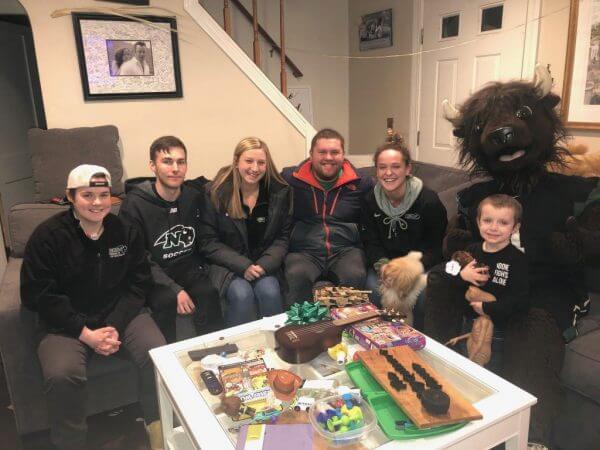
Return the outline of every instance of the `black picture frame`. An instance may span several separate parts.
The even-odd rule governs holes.
[[[359,37],[359,51],[365,51],[393,46],[393,13],[391,8],[363,15],[360,22],[358,31]]]
[[[161,16],[133,16],[140,21],[118,16],[87,13],[73,13],[72,17],[84,98],[86,101],[165,98],[179,98],[183,96],[180,70],[176,18]]]

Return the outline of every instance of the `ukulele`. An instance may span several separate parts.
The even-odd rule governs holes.
[[[276,351],[278,355],[283,361],[294,364],[300,364],[312,360],[324,351],[340,342],[343,329],[346,325],[378,316],[387,313],[387,311],[374,310],[345,319],[338,319],[334,320],[328,319],[310,324],[299,325],[291,324],[278,329],[275,333],[275,337],[277,344]]]

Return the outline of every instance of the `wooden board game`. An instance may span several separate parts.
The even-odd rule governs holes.
[[[349,287],[343,287],[328,286],[321,288],[314,291],[314,302],[320,302],[323,306],[330,307],[342,307],[350,305],[354,305],[362,303],[369,302],[368,294],[372,292],[370,291],[359,290]]]
[[[402,390],[397,390],[392,387],[387,374],[396,371],[381,353],[379,349],[357,352],[358,357],[367,369],[417,427],[426,428],[480,419],[483,417],[475,407],[468,401],[450,384],[421,359],[417,353],[406,345],[384,349],[414,375],[417,380],[423,382],[423,378],[413,370],[413,363],[419,364],[437,381],[441,388],[450,398],[450,404],[447,413],[439,415],[434,415],[425,410],[417,395],[409,386]]]

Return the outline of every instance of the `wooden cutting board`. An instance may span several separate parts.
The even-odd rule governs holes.
[[[398,346],[386,349],[394,357],[410,372],[414,374],[416,381],[424,382],[420,375],[415,372],[412,366],[413,363],[418,363],[440,384],[442,389],[450,398],[450,406],[448,412],[442,415],[432,415],[425,410],[416,394],[408,384],[405,390],[397,391],[391,386],[388,379],[387,372],[395,372],[394,368],[389,364],[385,357],[379,354],[380,349],[356,352],[359,358],[370,373],[390,395],[396,403],[408,416],[418,428],[426,428],[480,419],[482,418],[480,412],[443,378],[419,357],[417,353],[407,346]],[[397,374],[402,381],[402,375]]]

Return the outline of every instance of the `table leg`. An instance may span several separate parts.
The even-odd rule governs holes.
[[[519,424],[518,433],[505,442],[505,450],[527,450],[530,415],[530,408],[528,408],[519,413]]]
[[[162,378],[157,370],[155,368],[155,376],[161,423],[162,427],[163,443],[163,447],[167,449],[169,448],[166,437],[171,435],[173,431],[173,408],[165,390]]]

